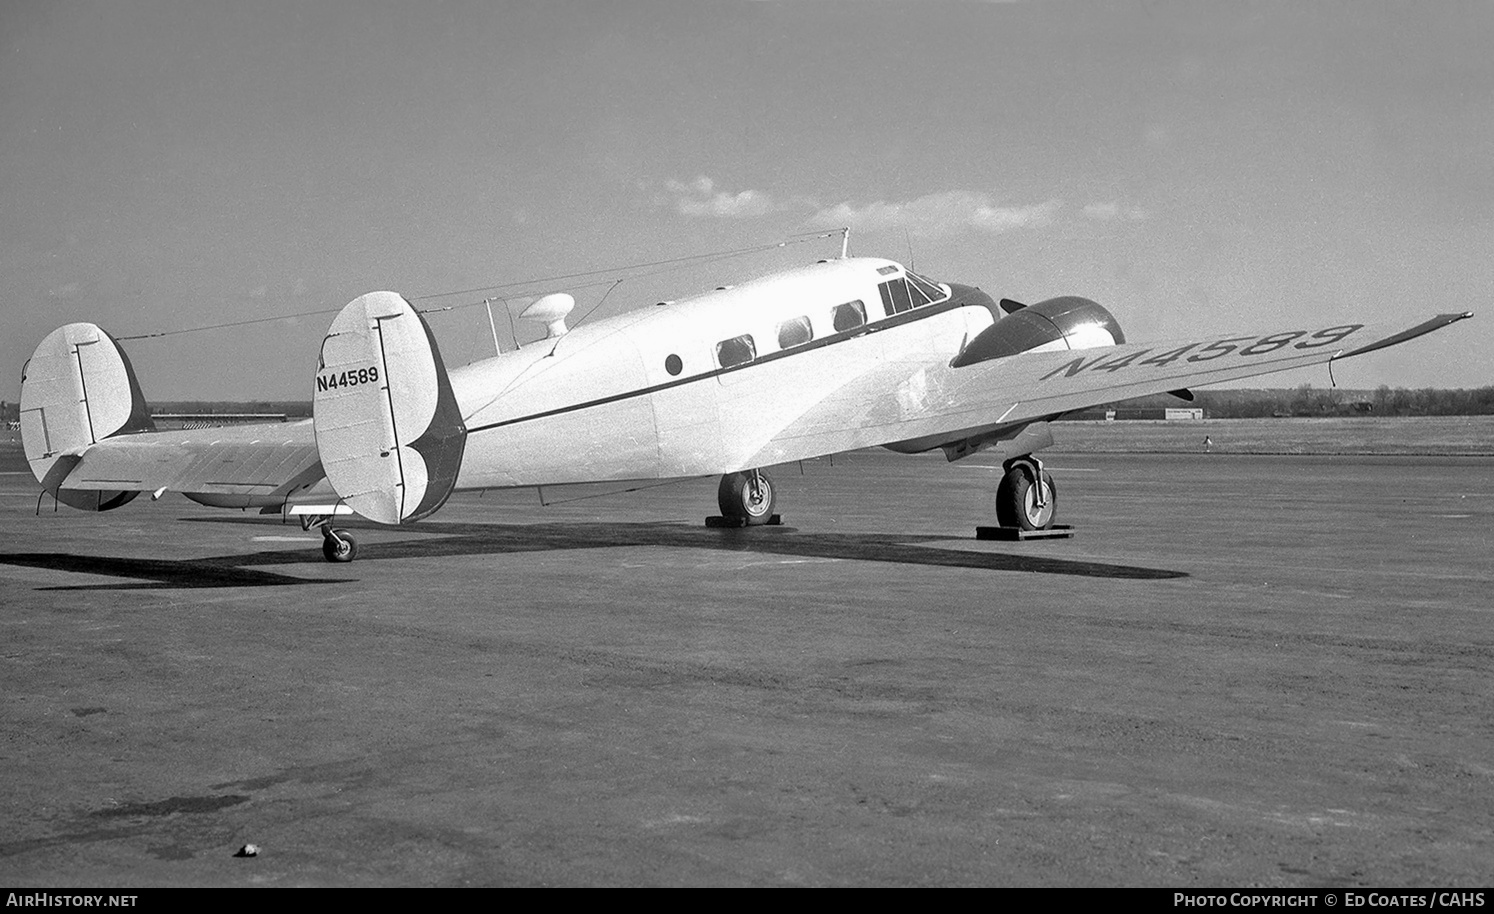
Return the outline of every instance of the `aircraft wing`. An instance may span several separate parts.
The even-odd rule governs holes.
[[[320,480],[323,476],[310,420],[297,422],[246,425],[197,430],[164,431],[113,436],[86,447],[62,484],[66,489],[155,491],[160,489],[189,494],[280,496]]]
[[[886,362],[852,379],[782,428],[746,465],[766,465],[870,446],[900,444],[904,450],[929,449],[1116,401],[1293,369],[1359,355],[1404,342],[1471,316],[1467,312],[1440,315],[1408,328],[1403,325],[1345,324],[1322,329],[1252,332],[1150,343],[1132,343],[1089,349],[1022,353],[955,368],[943,357]]]

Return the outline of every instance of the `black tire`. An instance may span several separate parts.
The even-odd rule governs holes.
[[[747,525],[766,525],[774,514],[776,503],[776,491],[768,475],[758,472],[758,487],[752,485],[752,473],[734,473],[723,476],[718,491],[718,505],[723,516],[745,521]]]
[[[356,556],[358,548],[356,540],[342,530],[333,530],[333,536],[324,537],[323,546],[324,557],[328,562],[341,563],[351,562]]]
[[[1046,490],[1046,505],[1041,509],[1037,509],[1030,476],[1023,469],[1014,467],[1003,478],[998,487],[995,502],[998,524],[1003,527],[1016,528],[1027,530],[1040,530],[1052,528],[1056,518],[1056,487],[1048,471],[1041,471],[1040,478]]]

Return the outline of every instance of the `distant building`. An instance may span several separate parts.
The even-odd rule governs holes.
[[[1109,422],[1138,420],[1161,421],[1201,420],[1205,418],[1204,409],[1196,407],[1189,408],[1137,407],[1111,407],[1107,408],[1093,408],[1074,412],[1063,417],[1067,420],[1082,421],[1105,421]]]
[[[1183,421],[1202,420],[1204,417],[1204,412],[1202,408],[1168,408],[1164,410],[1164,418],[1168,421]]]

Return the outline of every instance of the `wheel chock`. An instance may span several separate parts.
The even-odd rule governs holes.
[[[719,516],[708,516],[705,520],[705,526],[709,528],[739,528],[748,527],[747,518],[742,518]],[[781,515],[774,513],[760,526],[777,526],[782,525]]]
[[[1069,538],[1074,535],[1073,525],[1055,525],[1049,529],[1037,530],[1028,530],[1016,527],[992,526],[976,526],[976,540],[1024,541],[1032,539]]]

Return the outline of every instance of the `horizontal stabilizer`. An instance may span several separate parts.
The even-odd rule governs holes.
[[[317,447],[326,477],[342,500],[363,516],[388,525],[415,521],[440,509],[455,485],[464,452],[466,431],[436,342],[426,322],[403,297],[393,292],[372,292],[359,297],[345,307],[333,321],[322,346],[313,399],[313,424]]]

